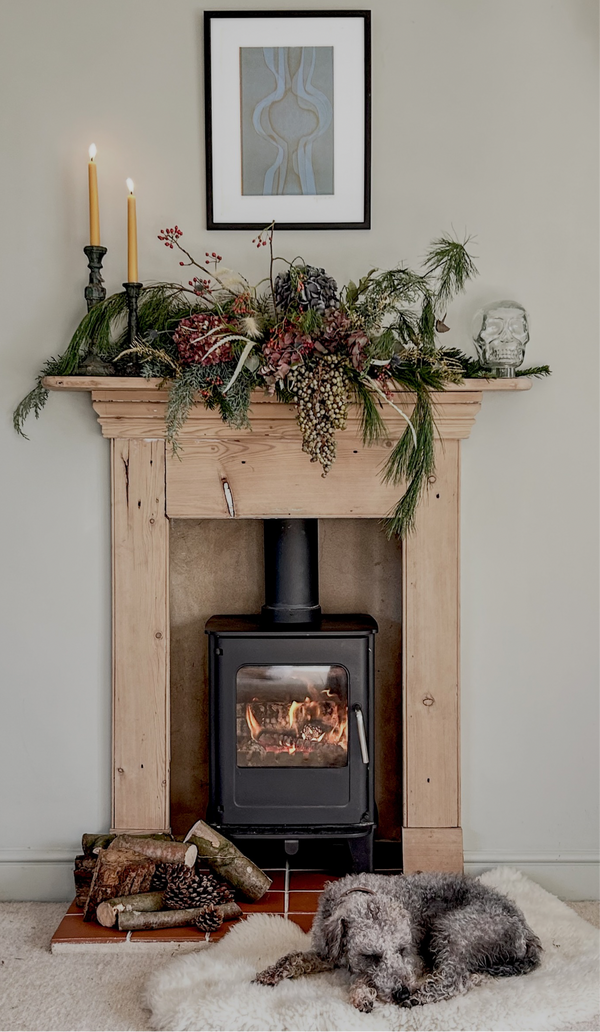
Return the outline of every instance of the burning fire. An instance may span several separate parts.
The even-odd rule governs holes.
[[[269,752],[286,752],[291,756],[298,751],[309,752],[321,744],[334,745],[347,749],[347,706],[336,700],[336,695],[326,688],[320,692],[308,685],[309,691],[313,697],[307,695],[302,702],[292,701],[288,708],[280,713],[279,720],[274,723],[270,721],[263,723],[258,719],[251,703],[247,703],[245,709],[245,718],[252,740],[260,744]],[[254,699],[252,703],[260,703],[259,699]]]

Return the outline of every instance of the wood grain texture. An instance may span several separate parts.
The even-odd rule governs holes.
[[[169,661],[168,522],[165,513],[165,446],[163,441],[115,440],[112,447],[113,650],[113,831],[169,831]]]
[[[165,437],[166,392],[140,393],[136,396],[130,391],[92,391],[92,401],[105,437]],[[435,410],[436,431],[442,438],[465,438],[469,436],[472,425],[481,403],[481,392],[438,392],[433,395]],[[301,442],[296,422],[296,410],[294,406],[276,404],[260,396],[253,398],[250,414],[253,437],[271,440],[281,438]],[[203,405],[195,405],[179,433],[181,441],[198,439],[236,441],[248,437],[248,431],[241,431],[224,423],[216,411],[208,411]],[[362,448],[359,413],[354,405],[349,408],[347,431],[338,434],[338,440],[357,443],[351,446]],[[384,407],[382,411],[391,439],[396,440],[405,430],[406,422],[400,414],[390,407]],[[394,403],[410,418],[415,400],[411,394],[396,393]]]
[[[291,440],[263,436],[253,433],[235,440],[186,441],[179,457],[167,456],[167,511],[170,518],[262,518],[272,516],[311,517],[380,517],[390,511],[399,497],[399,488],[381,483],[379,472],[391,450],[382,445],[365,450],[355,438],[347,439],[340,435],[337,460],[327,477],[322,477],[320,465],[311,462],[301,449],[299,437],[295,435]],[[225,484],[231,493],[229,505]]]
[[[404,622],[403,627],[404,737],[404,825],[410,827],[456,827],[460,825],[459,681],[459,442],[447,441],[443,448],[438,444],[435,479],[431,477],[430,490],[418,509],[415,533],[407,537],[403,544]]]
[[[402,833],[403,855],[403,873],[408,874],[420,871],[437,871],[455,873],[462,873],[464,869],[462,832],[460,828],[451,827],[449,828],[404,828]]]
[[[47,390],[89,392],[98,390],[146,392],[150,389],[156,389],[162,381],[160,378],[127,377],[61,376],[49,376],[44,378],[43,383]],[[449,384],[446,388],[447,392],[458,391],[522,391],[531,389],[533,382],[529,377],[517,377],[509,379],[466,379],[460,384]],[[271,397],[273,403],[278,404],[275,398]]]

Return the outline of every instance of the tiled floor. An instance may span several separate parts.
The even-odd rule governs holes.
[[[278,914],[297,924],[306,932],[310,931],[321,891],[327,881],[333,880],[334,876],[314,871],[291,870],[287,864],[285,869],[265,872],[272,878],[272,887],[258,903],[240,903],[243,914],[242,921],[248,915],[256,913]],[[122,943],[131,942],[137,943],[188,944],[201,943],[218,940],[228,931],[232,923],[225,923],[218,931],[211,933],[200,932],[193,926],[152,931],[136,931],[128,933],[101,926],[94,921],[84,922],[81,910],[72,903],[52,939],[52,948],[68,945],[90,947],[96,944]]]

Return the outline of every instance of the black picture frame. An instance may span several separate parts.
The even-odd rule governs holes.
[[[277,230],[367,230],[371,228],[371,10],[273,11],[259,10],[254,11],[204,11],[205,148],[206,174],[206,213],[208,230],[260,230],[270,223],[277,212],[272,212],[270,217],[239,218],[247,200],[241,193],[241,157],[239,161],[239,195],[231,198],[232,217],[228,218],[227,193],[220,176],[216,189],[214,179],[220,160],[222,168],[223,157],[215,154],[215,147],[220,146],[212,129],[223,124],[223,118],[216,118],[214,98],[221,95],[219,90],[213,90],[215,77],[219,74],[213,54],[213,28],[219,20],[224,31],[227,27],[226,22],[235,20],[320,19],[361,19],[363,27],[361,54],[363,64],[362,75],[352,77],[364,83],[364,130],[362,134],[362,153],[360,163],[351,167],[362,169],[362,181],[352,193],[351,203],[358,210],[362,202],[361,218],[314,220],[314,206],[307,202],[307,220],[287,217],[274,219]],[[285,207],[284,197],[277,197],[272,207]],[[298,207],[296,196],[293,203]],[[334,102],[338,108],[337,97]]]

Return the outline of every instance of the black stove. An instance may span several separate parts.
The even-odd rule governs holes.
[[[318,520],[265,520],[265,603],[259,616],[214,616],[208,621],[210,702],[210,787],[208,820],[231,839],[283,839],[287,853],[296,853],[300,839],[347,839],[356,871],[372,870],[375,817],[373,769],[373,705],[375,620],[365,615],[322,616],[318,599]]]

